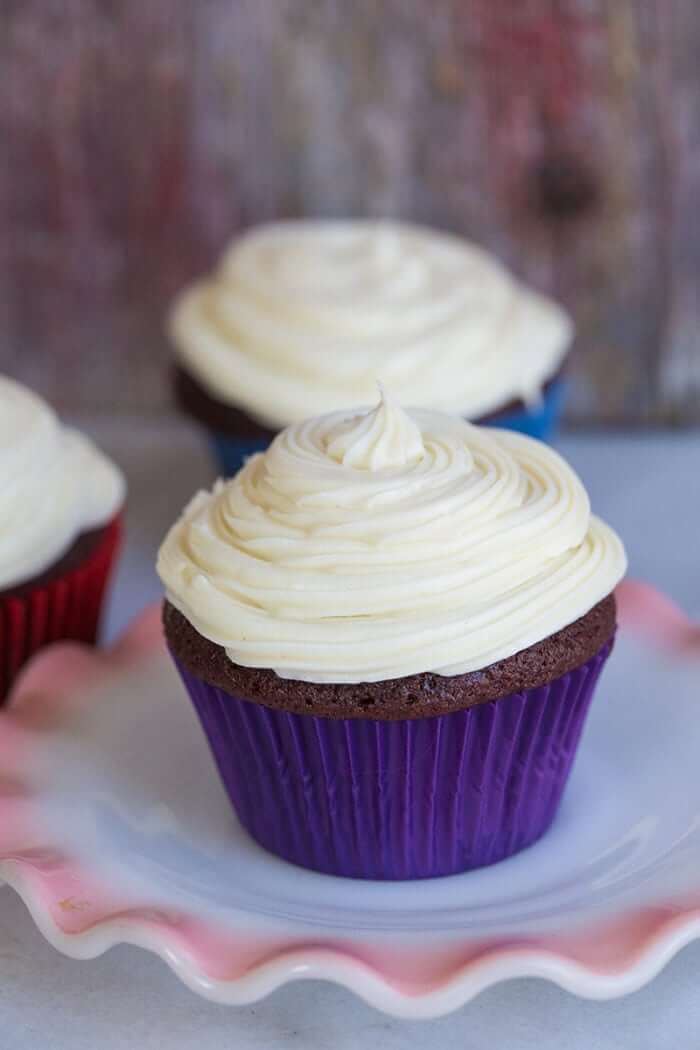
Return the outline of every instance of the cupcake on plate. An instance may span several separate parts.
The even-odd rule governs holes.
[[[234,240],[214,274],[186,289],[175,301],[169,322],[176,353],[176,394],[183,409],[207,428],[224,473],[234,473],[248,453],[264,449],[278,430],[316,414],[372,402],[378,377],[403,404],[412,404],[545,437],[551,435],[563,400],[562,366],[572,338],[571,320],[561,308],[514,279],[495,258],[468,241],[433,230],[394,222],[306,220],[264,225]]]
[[[565,785],[598,675],[611,650],[617,621],[613,590],[626,569],[624,549],[615,532],[591,514],[587,495],[577,476],[551,448],[513,431],[482,428],[427,410],[404,411],[384,396],[376,408],[332,413],[286,429],[232,479],[196,496],[167,535],[159,553],[158,570],[166,589],[164,621],[167,642],[198,713],[229,796],[243,825],[262,846],[290,861],[319,871],[354,877],[398,879],[445,875],[496,862],[535,841],[550,826]]]
[[[56,640],[95,641],[103,597],[120,536],[120,512],[124,499],[124,481],[118,469],[82,434],[62,426],[49,406],[28,389],[0,375],[0,703],[5,699],[17,672],[35,651]]]

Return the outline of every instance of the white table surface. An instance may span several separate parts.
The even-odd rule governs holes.
[[[646,989],[625,998],[603,1003],[580,1000],[543,981],[518,979],[491,989],[457,1012],[434,1022],[395,1021],[367,1006],[342,989],[319,982],[289,985],[251,1008],[230,1008],[208,1004],[180,985],[159,959],[135,948],[120,947],[91,962],[76,962],[60,956],[43,941],[18,898],[6,887],[0,890],[0,1050],[110,1050],[118,1048],[145,1050],[265,1050],[278,1047],[345,1050],[377,1045],[387,1050],[433,1047],[437,1050],[530,1050],[694,1050],[700,1043],[700,942],[688,947]],[[700,618],[700,559],[697,555],[700,506],[700,433],[686,434],[568,436],[559,446],[581,474],[596,510],[618,528],[626,541],[633,573],[665,589],[690,613]],[[129,481],[128,538],[106,622],[106,637],[115,637],[135,612],[160,595],[153,567],[156,549],[166,527],[196,488],[209,483],[214,474],[200,438],[184,424],[86,420],[85,425],[123,468]]]

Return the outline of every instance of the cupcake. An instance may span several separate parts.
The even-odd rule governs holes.
[[[381,880],[446,875],[493,863],[533,843],[551,824],[568,776],[596,681],[613,645],[616,617],[613,589],[625,571],[625,552],[615,532],[591,514],[587,494],[573,470],[548,446],[516,432],[484,428],[428,410],[405,411],[383,396],[376,409],[333,413],[284,429],[265,452],[253,455],[235,477],[195,496],[168,534],[159,552],[158,571],[166,589],[164,620],[167,643],[195,707],[239,820],[261,846],[290,861],[325,873]]]
[[[57,640],[95,641],[103,596],[120,537],[120,512],[124,497],[124,482],[119,470],[82,435],[61,425],[48,405],[30,391],[10,379],[0,376],[0,605],[0,701],[5,699],[19,669],[37,649]]]
[[[261,227],[233,241],[214,275],[186,289],[174,303],[169,326],[176,353],[175,384],[179,405],[208,430],[223,472],[233,474],[247,454],[264,449],[279,430],[316,414],[373,402],[378,377],[401,402],[507,427],[543,438],[551,435],[563,400],[562,367],[573,334],[570,320],[560,307],[516,281],[493,257],[467,241],[429,229],[395,223],[363,221],[290,221]]]

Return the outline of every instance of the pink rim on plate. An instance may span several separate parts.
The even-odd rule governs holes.
[[[0,877],[20,894],[40,931],[55,948],[74,958],[92,958],[119,943],[133,944],[157,953],[190,988],[215,1001],[240,1005],[260,999],[287,981],[314,978],[335,981],[386,1012],[405,1017],[434,1017],[458,1008],[488,986],[514,976],[544,976],[577,995],[606,999],[634,991],[652,978],[680,948],[700,936],[700,877],[696,892],[610,917],[599,924],[514,937],[463,937],[429,943],[410,952],[398,942],[364,941],[355,937],[317,938],[301,930],[282,934],[243,926],[238,932],[191,912],[166,908],[115,888],[86,865],[57,847],[37,814],[37,804],[23,772],[34,742],[62,725],[100,682],[127,673],[163,647],[158,608],[150,608],[133,623],[122,640],[110,652],[100,653],[72,644],[60,644],[34,658],[17,684],[8,710],[0,716]],[[700,630],[670,600],[646,584],[628,580],[618,590],[620,630],[637,636],[674,659],[700,656]]]

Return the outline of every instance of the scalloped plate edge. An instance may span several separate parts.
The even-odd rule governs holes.
[[[103,920],[87,931],[67,934],[53,921],[24,873],[20,860],[0,861],[0,879],[19,895],[42,936],[59,952],[76,960],[90,960],[123,943],[157,954],[189,989],[215,1003],[240,1006],[255,1003],[289,982],[303,980],[325,980],[345,988],[383,1012],[405,1019],[431,1019],[450,1013],[469,1002],[481,992],[501,981],[518,978],[543,978],[582,998],[607,1000],[635,992],[653,979],[682,948],[700,938],[700,912],[697,908],[659,920],[658,926],[634,952],[635,957],[626,968],[611,972],[599,972],[558,952],[541,949],[496,947],[477,960],[468,962],[429,990],[411,994],[390,983],[376,969],[340,950],[315,948],[286,949],[253,966],[245,975],[221,980],[208,975],[169,934],[167,927],[157,929],[136,917]]]
[[[55,922],[45,902],[51,891],[36,883],[37,871],[30,860],[10,850],[0,861],[0,884],[4,881],[21,897],[39,931],[55,949],[74,959],[92,959],[118,944],[131,944],[158,955],[184,984],[198,994],[219,1003],[239,1006],[256,1002],[289,981],[319,979],[341,985],[382,1011],[405,1019],[436,1018],[460,1007],[490,986],[510,978],[537,977],[547,979],[573,994],[592,999],[609,999],[634,992],[653,979],[678,951],[700,937],[700,907],[673,903],[650,923],[643,912],[625,916],[626,926],[635,933],[622,960],[615,969],[600,970],[575,959],[558,948],[498,945],[485,946],[482,952],[418,989],[399,988],[376,967],[339,948],[311,946],[279,946],[240,975],[221,980],[208,974],[165,921],[159,923],[148,910],[98,919],[89,929],[68,933]],[[659,647],[687,655],[700,653],[700,630],[666,596],[640,581],[628,580],[618,590],[619,614],[629,631],[646,636]],[[94,653],[76,646],[55,646],[30,664],[15,693],[18,699],[23,691],[30,699],[46,665],[60,663],[66,674],[55,698],[65,703],[75,679],[67,670],[85,677],[98,660],[113,668],[146,651],[160,638],[158,617],[149,609],[137,619],[111,653]],[[18,729],[23,724],[21,703]],[[38,709],[30,702],[30,712]]]

